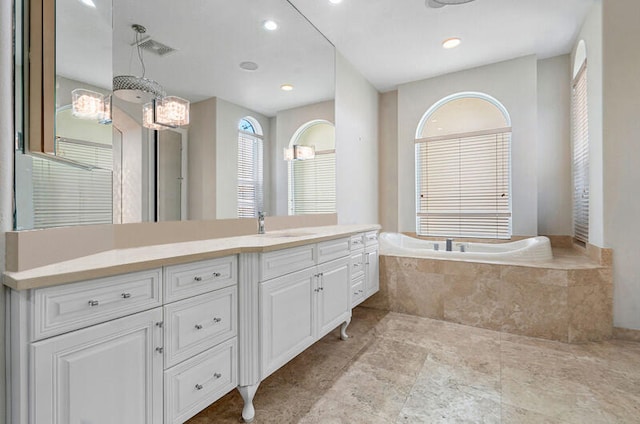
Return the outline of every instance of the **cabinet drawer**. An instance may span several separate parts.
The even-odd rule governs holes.
[[[32,340],[37,340],[98,323],[162,305],[161,286],[161,268],[152,270],[134,273],[33,290]]]
[[[164,402],[165,408],[165,423],[182,423],[236,387],[238,382],[237,357],[237,339],[234,338],[212,349],[206,351],[166,371],[164,380],[165,396]]]
[[[374,232],[367,232],[364,237],[365,239],[365,246],[368,247],[379,244],[378,243],[378,235],[377,231],[372,231]]]
[[[170,367],[219,343],[237,334],[237,287],[233,286],[210,293],[170,304],[164,306],[165,322],[165,368]]]
[[[261,276],[260,281],[264,281],[276,277],[304,269],[315,265],[316,244],[310,244],[302,246],[275,251],[261,254],[260,259],[260,264]]]
[[[340,239],[330,240],[318,243],[318,264],[322,263],[350,255],[350,238],[342,238]]]
[[[365,281],[364,275],[353,281],[351,288],[351,306],[354,307],[363,301],[365,297]]]
[[[237,283],[237,256],[234,255],[221,258],[165,267],[164,274],[165,285],[164,298],[167,303],[226,287]]]
[[[360,252],[351,256],[351,262],[350,260],[351,268],[351,276],[352,280],[359,278],[364,276],[365,269],[364,262],[364,253]]]
[[[358,234],[356,235],[352,235],[350,239],[350,248],[352,251],[364,248],[364,234]]]

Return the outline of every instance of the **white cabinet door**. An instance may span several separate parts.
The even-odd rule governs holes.
[[[315,341],[314,325],[315,321],[314,303],[317,294],[316,289],[315,267],[283,276],[260,284],[260,320],[261,348],[261,378],[265,378],[308,347]]]
[[[161,328],[156,324],[162,320],[162,308],[154,309],[34,343],[31,346],[33,362],[32,379],[33,424],[160,424],[163,420],[162,395],[163,385],[163,361],[162,348],[162,337]]]
[[[369,250],[365,253],[366,279],[366,297],[370,296],[379,291],[379,266],[377,245],[375,250]]]
[[[346,257],[318,266],[318,273],[319,277],[318,286],[319,290],[317,303],[318,307],[318,338],[325,335],[347,319],[350,313],[349,296],[349,292],[351,284],[350,273],[350,258]]]

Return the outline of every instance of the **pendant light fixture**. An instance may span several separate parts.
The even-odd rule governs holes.
[[[135,34],[135,45],[142,69],[142,76],[124,75],[118,75],[113,78],[113,91],[115,96],[127,102],[143,104],[143,126],[150,129],[161,130],[168,128],[175,128],[189,123],[189,101],[175,96],[167,96],[163,87],[157,82],[145,77],[146,71],[141,44],[143,43],[142,34],[146,33],[146,27],[135,23],[132,27]]]

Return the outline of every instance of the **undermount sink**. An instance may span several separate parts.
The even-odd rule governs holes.
[[[278,238],[288,238],[301,237],[310,236],[314,235],[314,233],[306,232],[276,232],[272,233],[266,233],[261,236],[267,237]]]

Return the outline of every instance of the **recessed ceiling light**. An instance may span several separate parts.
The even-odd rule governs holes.
[[[239,64],[240,68],[241,68],[248,71],[254,71],[258,69],[258,64],[254,62],[248,61],[244,61]]]
[[[443,48],[447,49],[451,49],[456,47],[460,45],[461,43],[461,39],[456,37],[452,37],[454,38],[449,38],[443,41],[442,46]]]
[[[281,84],[281,89],[284,91],[292,91],[294,87],[290,84],[283,84],[282,86]]]
[[[81,0],[82,3],[90,7],[95,8],[96,8],[96,6],[93,0]]]
[[[334,4],[338,4],[342,2],[342,0],[329,0],[330,2],[330,3]]]
[[[275,21],[271,20],[267,20],[263,22],[263,28],[267,30],[272,31],[276,30],[278,28],[278,24]]]

